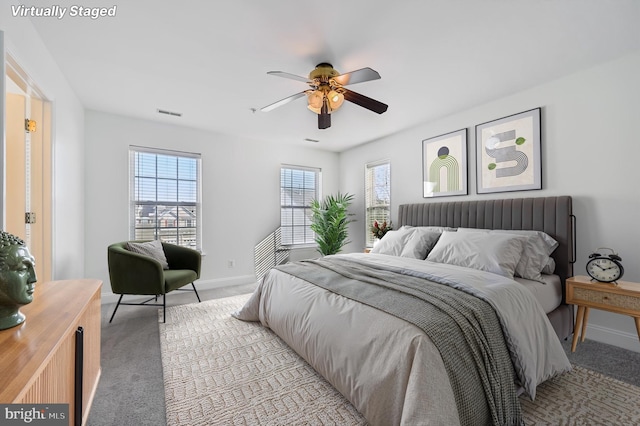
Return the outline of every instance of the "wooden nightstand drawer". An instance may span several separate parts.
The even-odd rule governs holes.
[[[602,283],[593,281],[585,276],[577,276],[566,279],[566,292],[565,296],[567,304],[574,304],[578,306],[571,351],[575,351],[580,331],[582,341],[584,341],[589,312],[590,308],[594,308],[622,314],[629,315],[634,318],[638,336],[640,337],[640,283],[621,281],[614,283]]]
[[[575,287],[573,290],[573,300],[579,305],[581,301],[587,302],[591,305],[598,305],[621,308],[627,310],[631,310],[640,311],[640,298],[626,295],[607,292],[600,290]]]

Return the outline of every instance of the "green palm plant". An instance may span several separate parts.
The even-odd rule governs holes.
[[[315,200],[311,201],[311,209],[312,213],[311,222],[311,228],[316,235],[315,240],[318,245],[317,249],[324,256],[339,253],[345,244],[349,243],[348,239],[348,224],[354,221],[348,218],[353,215],[348,212],[348,208],[353,200],[354,196],[350,194],[343,194],[339,193],[335,196],[329,195],[323,201]]]

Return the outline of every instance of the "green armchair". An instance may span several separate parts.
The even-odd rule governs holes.
[[[200,298],[193,282],[200,277],[201,255],[198,251],[184,247],[162,242],[162,248],[168,264],[169,269],[163,269],[162,263],[152,257],[134,252],[127,249],[128,241],[111,244],[108,248],[108,265],[111,287],[114,294],[121,294],[109,322],[111,323],[120,305],[132,305],[163,306],[163,322],[166,321],[166,294],[175,290],[186,290],[181,287],[191,284],[199,303]],[[155,296],[140,303],[122,303],[123,295],[149,295]],[[158,295],[162,295],[162,304],[148,302],[157,301]],[[137,243],[142,243],[147,241],[130,241]]]

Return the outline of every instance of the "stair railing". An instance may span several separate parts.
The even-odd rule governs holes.
[[[286,247],[282,246],[281,237],[281,229],[280,227],[268,235],[255,246],[254,251],[254,261],[256,278],[259,280],[274,266],[288,262],[290,249]]]

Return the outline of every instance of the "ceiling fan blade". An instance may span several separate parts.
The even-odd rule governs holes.
[[[328,111],[328,104],[326,98],[325,98],[321,109],[321,113],[319,114],[318,115],[318,128],[321,129],[326,129],[330,127],[331,125],[331,115]]]
[[[297,93],[262,108],[261,109],[262,112],[267,112],[286,104],[306,95],[306,91],[302,91],[304,92]]]
[[[347,89],[342,89],[345,100],[349,101],[379,114],[386,112],[388,108],[388,105],[368,97],[352,91]]]
[[[341,85],[354,84],[374,80],[381,78],[380,74],[376,71],[368,67],[339,75],[333,79]]]
[[[267,74],[296,80],[301,81],[306,83],[310,83],[310,81],[308,77],[304,77],[289,73],[280,71],[268,71]]]

